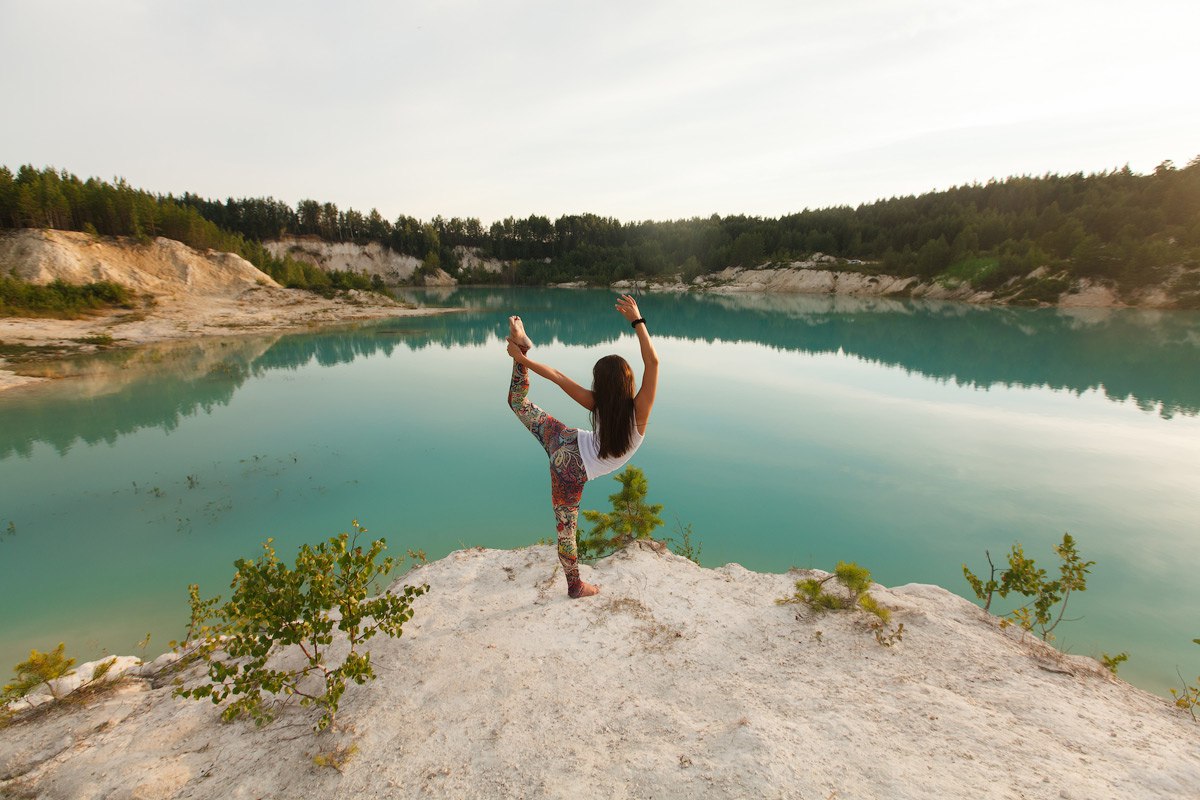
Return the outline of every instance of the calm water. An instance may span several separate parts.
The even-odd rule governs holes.
[[[1095,566],[1087,593],[1074,597],[1058,645],[1081,654],[1131,652],[1121,676],[1158,693],[1200,672],[1198,552],[1200,522],[1200,315],[1181,313],[1027,310],[805,297],[648,296],[641,300],[662,357],[662,382],[647,441],[636,457],[669,524],[692,523],[707,566],[733,561],[770,572],[856,559],[884,583],[935,582],[965,595],[962,562],[983,570],[985,548],[999,558],[1015,540],[1050,567],[1052,545],[1068,530]],[[207,594],[226,593],[235,557],[254,556],[262,539],[274,535],[281,553],[347,529],[353,517],[390,540],[393,552],[422,548],[433,558],[464,546],[513,547],[553,534],[545,456],[504,403],[510,365],[499,336],[507,313],[521,313],[542,358],[585,383],[595,358],[613,351],[636,357],[636,342],[605,291],[466,290],[421,296],[424,302],[461,307],[461,313],[306,335],[195,341],[75,361],[50,368],[77,378],[0,396],[0,667],[64,640],[81,661],[106,652],[128,653],[151,631],[150,656],[182,631],[189,581]],[[552,386],[535,378],[531,398],[570,424],[585,424],[585,414]],[[603,478],[585,491],[584,508],[603,508],[616,483]]]

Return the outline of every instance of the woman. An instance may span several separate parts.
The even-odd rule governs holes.
[[[642,442],[655,397],[658,374],[658,358],[635,300],[626,294],[619,299],[615,309],[631,323],[638,337],[644,368],[641,390],[636,389],[630,365],[618,355],[604,356],[594,365],[592,390],[586,389],[551,367],[533,361],[526,356],[532,345],[518,316],[511,317],[507,353],[515,360],[507,402],[522,422],[534,435],[549,454],[553,508],[556,520],[559,558],[566,576],[568,595],[573,599],[597,594],[599,587],[581,581],[577,564],[577,517],[584,483],[623,467]],[[590,412],[594,431],[569,428],[527,400],[530,370],[556,384],[570,397]]]

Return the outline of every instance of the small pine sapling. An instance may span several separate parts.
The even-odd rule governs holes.
[[[858,599],[858,604],[861,609],[877,616],[883,624],[887,624],[890,620],[890,610],[879,604],[875,597],[867,593],[863,593]]]
[[[632,466],[628,466],[614,477],[622,486],[621,490],[609,496],[614,511],[609,513],[587,510],[582,512],[585,519],[592,524],[592,529],[578,540],[579,558],[599,558],[618,550],[636,539],[648,539],[654,529],[664,524],[659,515],[664,507],[660,504],[649,504],[644,501],[648,490],[648,483],[642,470]]]
[[[1100,661],[1103,665],[1112,675],[1116,676],[1120,665],[1128,660],[1129,656],[1128,652],[1121,652],[1114,656],[1110,656],[1107,652],[1102,652]]]
[[[834,574],[837,579],[851,594],[851,602],[858,602],[869,589],[871,584],[870,571],[852,562],[843,562],[839,561],[835,568]]]
[[[23,697],[40,685],[45,685],[55,700],[60,699],[52,681],[75,673],[71,668],[75,663],[75,658],[65,658],[65,643],[61,643],[52,651],[43,654],[35,649],[31,651],[29,659],[16,665],[14,669],[16,677],[14,681],[3,687],[3,697],[8,700]]]
[[[891,612],[869,593],[871,578],[869,570],[852,562],[837,562],[834,573],[823,578],[808,578],[796,581],[794,595],[776,600],[779,604],[802,603],[817,611],[849,609],[859,609],[877,617],[876,638],[884,645],[879,630],[891,620]],[[827,591],[826,587],[832,580],[844,590],[839,593]],[[898,630],[886,644],[889,646],[903,637]]]
[[[786,603],[801,602],[819,611],[843,609],[847,607],[846,601],[838,596],[824,591],[825,584],[835,576],[831,576],[821,579],[804,579],[796,582],[796,593],[790,598],[783,598],[777,602]]]

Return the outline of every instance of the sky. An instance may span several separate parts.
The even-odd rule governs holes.
[[[1146,173],[1168,158],[1182,166],[1200,154],[1200,3],[1176,1],[1037,0],[791,0],[787,2],[665,2],[367,1],[0,0],[0,109],[0,164],[62,168],[81,177],[121,178],[151,192],[227,197],[273,197],[291,204],[305,198],[396,216],[501,218],[593,212],[627,221],[737,214],[768,216],[923,192],[1013,175],[1102,171],[1124,166]]]

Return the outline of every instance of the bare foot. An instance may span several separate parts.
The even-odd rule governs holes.
[[[509,318],[510,328],[509,340],[515,343],[521,348],[523,353],[527,353],[531,348],[533,343],[526,333],[521,320],[519,316],[514,315]]]
[[[584,597],[594,596],[600,592],[600,587],[595,585],[589,584],[585,582],[581,582],[578,594],[572,595],[572,599],[576,599]]]

